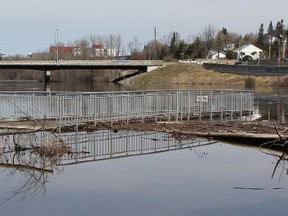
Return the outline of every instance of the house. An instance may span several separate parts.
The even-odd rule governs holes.
[[[251,44],[247,45],[244,45],[234,50],[233,52],[237,54],[237,59],[243,59],[245,55],[252,59],[255,60],[259,59],[263,54],[263,50]]]
[[[226,44],[226,45],[223,49],[225,50],[223,51],[228,51],[236,49],[235,48],[235,43],[230,43]]]
[[[95,56],[98,57],[114,57],[118,56],[118,49],[111,49],[113,48],[104,49],[102,45],[98,44],[94,44],[93,43],[92,48],[94,51]]]
[[[105,56],[105,50],[104,50],[102,45],[98,44],[94,44],[93,43],[92,48],[94,51],[95,56],[97,57],[101,57]]]
[[[208,58],[211,59],[224,59],[226,58],[226,54],[224,52],[220,51],[219,52],[214,50],[210,50],[208,53]]]
[[[64,46],[51,46],[50,49],[50,53],[56,53],[58,51],[59,54],[66,55],[70,55],[75,57],[76,56],[81,56],[81,51],[80,47],[76,47]]]

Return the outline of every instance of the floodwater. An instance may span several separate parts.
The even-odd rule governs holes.
[[[164,134],[133,134],[133,132],[111,134],[104,131],[103,132],[79,134],[64,134],[52,138],[59,141],[63,140],[71,145],[73,154],[64,152],[60,158],[41,154],[33,149],[40,141],[52,142],[47,135],[1,136],[0,201],[0,208],[1,216],[27,215],[32,216],[40,215],[44,216],[115,215],[131,216],[140,215],[166,215],[197,215],[212,216],[249,215],[274,216],[287,214],[288,193],[287,158],[280,152],[272,152],[262,149],[224,143],[210,143],[206,145],[194,140],[182,141],[176,140]],[[78,83],[70,84],[49,84],[50,91],[100,91],[141,90],[136,87],[130,86]],[[0,82],[0,89],[5,91],[26,90],[42,90],[43,83],[22,82],[10,84]],[[267,98],[278,95],[285,99],[286,89],[268,91],[256,89],[257,96]],[[12,146],[19,142],[32,148],[26,151],[14,152]],[[195,88],[212,89],[208,87],[175,85],[180,89]],[[40,172],[37,167],[45,168],[45,172]],[[268,101],[271,110],[274,103]],[[110,149],[116,149],[117,154]],[[15,166],[6,166],[11,163]],[[21,161],[26,166],[21,166]],[[279,161],[281,155],[283,160]]]
[[[272,178],[273,171],[281,153],[221,143],[196,140],[177,141],[165,134],[123,132],[115,133],[104,131],[87,133],[62,135],[61,140],[68,143],[72,153],[64,154],[60,157],[42,154],[41,156],[32,150],[17,152],[11,152],[14,143],[21,142],[23,147],[35,147],[37,143],[46,140],[53,141],[46,135],[20,135],[16,137],[7,136],[1,137],[2,145],[1,164],[10,164],[11,166],[2,165],[0,183],[1,215],[17,216],[22,215],[38,216],[41,212],[42,216],[59,215],[77,216],[82,215],[173,215],[284,215],[288,209],[288,179],[286,173],[287,164],[284,159]],[[41,167],[46,171],[41,172],[37,167]],[[25,167],[19,166],[20,161]]]

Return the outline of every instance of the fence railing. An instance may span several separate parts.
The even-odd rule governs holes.
[[[9,120],[17,120],[22,118],[41,119],[50,119],[59,117],[58,106],[58,101],[57,93],[41,92],[32,92],[26,91],[28,92],[0,92],[0,119]]]
[[[133,119],[139,119],[143,121],[147,118],[154,118],[157,122],[158,118],[164,117],[168,120],[181,120],[186,119],[190,120],[191,117],[196,116],[201,119],[203,116],[207,116],[212,120],[214,114],[217,113],[219,118],[223,119],[224,115],[228,112],[232,118],[235,111],[241,115],[245,112],[253,113],[254,105],[254,98],[253,91],[245,90],[158,90],[160,91],[106,92],[85,93],[49,92],[0,92],[0,118],[5,119],[16,120],[21,118],[40,119],[56,119],[59,124],[78,124],[84,122],[110,122],[122,120],[129,121]]]

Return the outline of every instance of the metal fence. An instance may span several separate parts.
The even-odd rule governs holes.
[[[189,120],[194,116],[200,119],[206,115],[211,120],[216,113],[218,118],[223,119],[226,113],[229,113],[230,118],[233,118],[233,113],[238,113],[241,117],[244,111],[252,114],[254,106],[254,96],[252,91],[246,90],[160,90],[158,91],[108,92],[82,93],[52,92],[0,92],[0,118],[5,119],[16,120],[21,118],[40,119],[56,119],[59,125],[78,124],[85,122],[112,122],[122,120],[129,122],[130,120],[137,119],[143,121],[148,118],[152,118],[156,121],[160,118],[164,118],[169,121],[173,120],[180,121],[185,119]]]
[[[57,93],[41,92],[32,92],[28,91],[26,92],[0,92],[0,119],[9,120],[16,120],[24,118],[35,119],[50,119],[59,117],[58,101]]]
[[[103,121],[112,123],[120,120],[129,122],[131,120],[137,119],[143,121],[148,118],[152,118],[156,121],[163,118],[169,121],[173,120],[180,121],[185,119],[189,120],[194,116],[200,119],[204,116],[208,115],[211,121],[215,114],[218,114],[218,118],[224,119],[225,113],[229,113],[231,119],[234,113],[238,113],[241,117],[244,112],[252,113],[254,105],[253,98],[253,92],[249,91],[243,91],[227,90],[223,91],[205,90],[162,90],[160,91],[147,91],[125,92],[101,93],[74,95],[58,95],[59,103],[59,124],[77,124],[83,122],[99,122]]]

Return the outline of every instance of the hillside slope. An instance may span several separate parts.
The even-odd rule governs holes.
[[[183,84],[194,84],[217,85],[236,85],[245,86],[245,81],[249,76],[245,76],[232,74],[228,74],[216,72],[212,70],[208,70],[204,68],[200,65],[192,64],[184,64],[175,63],[171,64],[168,64],[165,66],[152,71],[148,73],[145,73],[133,78],[126,81],[132,83],[139,83],[143,84],[148,83]],[[271,76],[250,76],[254,80],[256,86],[285,86],[286,83],[288,83],[288,76],[277,77]]]

